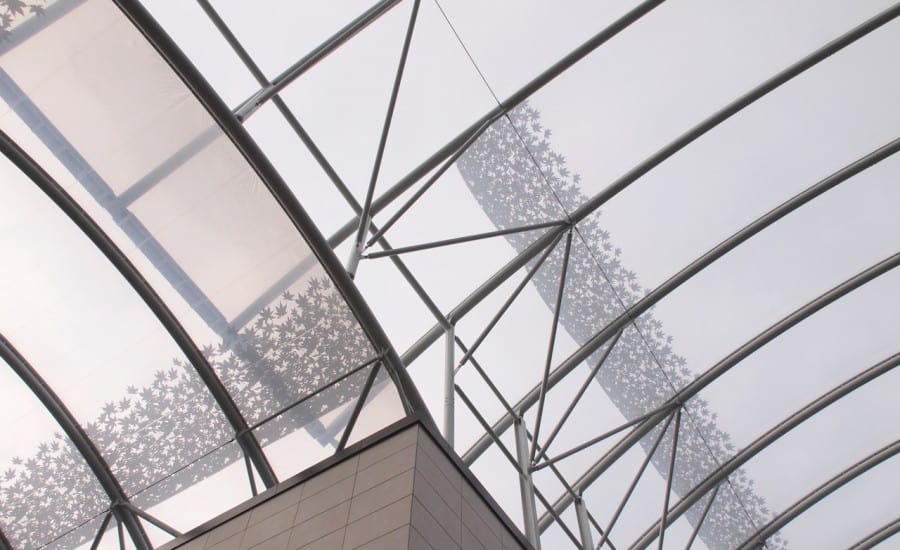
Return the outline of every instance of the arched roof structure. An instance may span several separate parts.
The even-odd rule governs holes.
[[[4,179],[0,197],[2,406],[9,425],[0,452],[0,548],[154,546],[174,537],[406,416],[435,425],[534,544],[546,547],[869,547],[893,544],[900,529],[897,344],[900,296],[900,189],[898,185],[900,4],[885,1],[734,4],[666,1],[536,5],[397,0],[315,6],[278,3],[37,0],[0,3],[0,146]]]

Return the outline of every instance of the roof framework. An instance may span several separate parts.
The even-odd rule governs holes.
[[[16,83],[29,77],[0,62],[4,100],[43,145],[38,146],[15,125],[1,125],[0,145],[6,158],[75,223],[140,298],[184,356],[204,392],[215,405],[229,434],[184,463],[165,465],[145,488],[135,491],[111,465],[112,447],[99,443],[39,372],[5,336],[0,345],[4,360],[45,407],[86,462],[110,502],[90,517],[75,517],[75,525],[27,542],[3,523],[0,545],[66,545],[102,539],[114,515],[121,540],[125,529],[137,549],[153,545],[145,524],[177,537],[179,530],[149,510],[178,492],[165,489],[165,480],[187,474],[194,484],[243,460],[249,488],[255,495],[257,478],[268,488],[279,482],[271,448],[300,430],[337,452],[387,421],[353,430],[376,412],[378,398],[396,394],[400,415],[415,414],[430,424],[429,402],[420,396],[407,371],[435,356],[431,346],[443,338],[443,390],[427,390],[442,397],[444,433],[476,471],[499,448],[519,491],[522,526],[536,546],[567,540],[577,547],[672,544],[672,525],[690,545],[783,547],[779,532],[809,509],[897,454],[896,430],[882,449],[858,452],[862,458],[777,513],[771,515],[742,472],[754,457],[813,422],[830,406],[876,380],[882,383],[900,362],[896,352],[841,381],[734,452],[720,447],[721,430],[702,399],[723,377],[795,328],[861,290],[896,274],[898,233],[882,235],[891,253],[799,306],[706,368],[680,378],[654,340],[652,309],[719,266],[726,256],[807,209],[813,202],[890,160],[900,147],[900,137],[881,143],[751,221],[645,293],[632,293],[617,262],[608,263],[596,216],[659,167],[759,101],[872,35],[893,31],[900,4],[891,5],[775,73],[662,146],[591,195],[573,188],[538,136],[540,114],[530,106],[540,92],[655,13],[664,0],[638,3],[501,101],[479,69],[479,74],[496,103],[383,190],[387,163],[399,152],[390,146],[392,125],[403,102],[404,77],[429,1],[377,1],[271,78],[213,3],[198,0],[198,6],[255,82],[256,91],[230,109],[205,78],[203,59],[189,60],[139,1],[117,0],[116,5],[186,89],[213,124],[176,148],[161,164],[122,191],[78,151],[86,145],[66,137],[40,93]],[[228,313],[153,227],[151,217],[130,222],[146,199],[219,139],[232,149],[310,254],[277,273],[237,310]],[[393,13],[403,17],[397,56],[366,186],[352,185],[329,148],[316,142],[291,91]],[[359,333],[359,353],[336,352],[342,365],[311,386],[292,386],[267,354],[297,344],[294,339],[263,352],[246,327],[266,325],[270,309],[286,307],[278,299],[303,294],[313,269],[319,269],[344,313],[326,313]],[[270,103],[354,215],[340,227],[303,209],[313,207],[269,160],[248,129]],[[520,393],[509,394],[508,371],[483,367],[476,358],[531,289],[548,314],[537,375]],[[392,248],[385,234],[426,235],[404,225],[438,189],[454,166],[493,226],[461,218],[449,228],[464,233]],[[401,356],[366,301],[391,283],[365,274],[386,257],[427,313],[417,337]],[[499,241],[512,248],[499,263],[478,260],[479,283],[451,302],[411,258],[424,250],[452,266],[454,245]],[[278,373],[271,387],[275,397],[260,410],[251,410],[191,317],[184,316],[182,301],[217,335],[214,340],[240,363]],[[637,490],[651,461],[660,475],[659,514],[640,517],[649,525],[632,540],[622,538],[629,528],[616,525],[622,512],[648,500]],[[51,2],[45,15],[20,22],[4,55],[84,7],[80,1]],[[600,386],[626,420],[598,431],[573,417],[587,407]],[[641,464],[621,498],[599,504],[594,488],[632,464]],[[897,520],[855,534],[859,547],[872,547],[898,532]],[[478,430],[467,449],[461,442],[457,394],[474,419]],[[232,445],[238,450],[197,475],[190,468]],[[624,379],[631,389],[616,389],[615,378],[633,370],[646,378],[657,369],[655,382]],[[440,3],[433,3],[472,62],[476,61]],[[485,390],[465,390],[462,376],[472,369]],[[51,156],[78,180],[75,186],[61,181]],[[600,304],[609,309],[597,320],[576,310]],[[565,393],[561,414],[551,413],[550,396]],[[659,390],[636,404],[625,397],[652,387]],[[497,294],[521,276],[520,282],[496,309]],[[493,187],[487,173],[503,173],[504,187]],[[475,337],[459,328],[474,318]],[[641,371],[639,355],[649,356],[650,371]],[[889,287],[888,301],[896,298],[897,286]],[[499,410],[499,418],[491,424],[486,416]],[[333,249],[349,258],[342,266]],[[143,258],[128,249],[137,244]]]

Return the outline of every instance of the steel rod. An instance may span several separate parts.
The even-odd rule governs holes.
[[[436,427],[425,404],[381,326],[328,244],[286,183],[214,90],[152,17],[138,0],[114,0],[117,5],[169,64],[209,112],[263,183],[305,240],[345,301],[376,350],[384,354],[385,368],[395,383],[401,400],[407,413],[418,413],[425,424]]]
[[[551,383],[560,380],[580,363],[607,342],[617,331],[621,330],[691,278],[741,244],[782,218],[823,193],[855,175],[900,151],[900,137],[846,166],[791,198],[724,240],[678,272],[626,310],[585,343],[556,369],[556,377],[551,376]],[[490,443],[481,437],[463,457],[469,465]],[[536,385],[515,407],[530,407],[536,400],[538,387]],[[511,417],[504,417],[493,424],[494,430],[501,434],[511,423]],[[410,361],[410,352],[403,354],[406,361]],[[424,336],[419,342],[427,342]]]
[[[372,209],[373,215],[379,212],[450,156],[457,152],[467,144],[473,136],[506,114],[572,66],[665,1],[663,0],[645,0],[561,59],[525,85],[499,105],[487,113],[424,161],[373,202]],[[352,235],[357,225],[357,220],[352,220],[336,232],[328,241],[333,247]]]
[[[517,460],[510,452],[499,438],[499,436],[492,431],[490,426],[465,393],[457,384],[454,388],[456,392],[484,430],[493,438],[498,447],[507,459],[513,466],[518,474],[523,475],[524,473]]]
[[[499,321],[505,314],[537,272],[555,248],[562,236],[561,233],[555,240],[551,242],[544,252],[527,272],[525,276],[488,323],[478,336],[469,350],[465,351],[463,356],[459,362],[459,369],[465,364],[487,337]]]
[[[137,516],[131,510],[118,508],[114,504],[128,502],[128,496],[102,455],[79,422],[54,391],[27,360],[19,352],[5,336],[0,333],[0,356],[48,411],[81,455],[111,502],[113,511],[118,521],[124,523],[135,546],[140,550],[148,550],[153,547]]]
[[[302,58],[296,62],[274,79],[270,85],[262,89],[246,100],[234,113],[237,118],[245,120],[254,113],[257,109],[296,79],[387,12],[398,4],[400,0],[382,0],[363,13]]]
[[[632,419],[621,425],[574,447],[566,451],[535,465],[533,469],[538,470],[556,463],[604,440],[627,429],[643,422],[650,418],[658,415],[661,411],[672,410],[677,405],[669,404],[665,404],[662,408],[655,409],[650,412]]]
[[[611,531],[625,507],[656,451],[664,438],[669,426],[674,418],[674,414],[670,414],[663,425],[659,435],[655,439],[653,444],[647,453],[632,481],[624,494],[605,529],[602,533],[601,538],[597,546],[599,549],[606,542]]]
[[[112,511],[106,513],[97,532],[90,548],[90,550],[97,550],[101,542],[107,528],[112,517]],[[13,547],[9,546],[7,547],[11,549]]]
[[[375,231],[366,244],[367,248],[371,246],[376,242],[418,201],[465,152],[491,125],[485,122],[473,135],[472,134],[459,149],[448,158],[444,162],[414,194],[395,212],[391,216],[382,226],[379,230]]]
[[[414,31],[420,4],[420,0],[414,0],[407,29],[403,44],[379,141],[368,186],[360,215],[354,246],[351,252],[352,258],[347,271],[352,279],[355,275],[355,269],[359,259],[365,249],[365,238],[368,233],[371,220],[371,206],[392,122],[398,96]]]
[[[900,353],[896,353],[849,379],[792,414],[784,420],[748,445],[720,466],[694,487],[669,511],[667,521],[673,522],[705,494],[744,464],[782,436],[836,401],[900,365]],[[636,542],[638,546],[651,544],[661,523],[657,520]]]
[[[380,368],[381,364],[377,363],[372,368],[361,391],[357,402],[349,419],[335,451],[340,451],[344,449],[361,412],[365,405],[368,396],[371,390]]]
[[[517,417],[514,427],[517,455],[516,456],[520,471],[519,476],[520,494],[523,513],[523,521],[526,537],[536,550],[540,550],[540,534],[537,527],[537,514],[535,498],[535,489],[532,476],[526,431],[524,421],[521,417]]]
[[[552,221],[513,228],[503,229],[460,237],[452,238],[426,243],[404,247],[400,247],[382,251],[371,252],[367,254],[363,254],[361,258],[370,259],[374,259],[398,255],[446,246],[464,243],[496,237],[554,227],[565,225],[567,221]]]
[[[539,435],[541,426],[549,376],[552,363],[563,300],[564,296],[572,242],[573,233],[570,227],[567,234],[562,261],[554,310],[542,378],[540,387],[537,410],[534,427],[534,437],[531,448],[531,458],[530,463],[534,464],[537,451]]]
[[[690,550],[699,533],[704,521],[712,507],[721,485],[716,485],[700,516],[685,547],[685,550]]]
[[[120,505],[129,509],[136,514],[150,523],[161,529],[174,537],[178,537],[182,535],[181,532],[170,525],[131,504],[129,501]]]
[[[579,544],[578,538],[576,537],[558,514],[556,514],[546,497],[535,487],[535,495],[551,516],[552,518],[560,527],[577,548]]]
[[[797,324],[838,299],[900,265],[900,252],[859,273],[799,308],[750,340],[696,378],[689,384],[677,392],[667,403],[686,403],[699,392],[754,352]],[[583,475],[573,486],[577,488],[588,485],[626,451],[635,444],[662,418],[662,414],[649,418],[640,424]],[[563,509],[572,503],[565,494],[555,503]],[[550,523],[542,518],[544,526]]]
[[[498,400],[508,412],[512,412],[511,406],[478,362],[474,358],[470,353],[469,356],[469,361]],[[463,352],[468,354],[469,351],[459,337],[454,337],[457,343],[463,351]]]
[[[565,412],[557,422],[535,459],[536,463],[544,458],[551,444],[562,428],[575,408],[600,369],[604,364],[618,342],[624,330],[620,330],[614,337],[589,373],[587,377],[568,406]],[[561,457],[557,457],[553,460],[559,460]]]
[[[660,524],[658,539],[659,539],[658,550],[663,550],[665,530],[667,524],[666,521],[671,493],[671,489],[674,477],[675,469],[675,463],[677,456],[677,447],[680,428],[681,424],[682,408],[680,407],[675,410],[675,422],[672,446],[669,464],[667,474],[662,513],[662,520]]]

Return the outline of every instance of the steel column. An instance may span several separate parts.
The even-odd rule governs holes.
[[[445,340],[445,360],[443,376],[444,384],[443,411],[444,415],[443,422],[443,435],[445,439],[449,444],[451,448],[454,446],[455,422],[455,362],[454,358],[455,348],[455,327],[451,325],[446,329]]]
[[[593,550],[594,548],[587,510],[583,499],[583,495],[579,495],[575,500],[576,517],[578,525],[582,548],[585,550]]]
[[[540,534],[537,527],[537,515],[535,497],[535,491],[530,466],[531,462],[524,420],[521,416],[517,416],[515,423],[515,433],[520,491],[523,513],[523,520],[526,538],[532,543],[536,550],[540,550]]]

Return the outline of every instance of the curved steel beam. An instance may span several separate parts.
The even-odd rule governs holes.
[[[854,544],[851,548],[853,550],[867,550],[885,541],[900,532],[900,518],[898,518],[876,530]]]
[[[247,100],[236,110],[235,115],[240,120],[245,120],[254,112],[267,101],[276,95],[284,88],[335,50],[398,4],[400,0],[382,0],[352,21],[335,34],[285,70],[270,83]]]
[[[900,353],[896,353],[849,379],[792,414],[784,420],[748,445],[711,473],[678,502],[667,514],[665,525],[671,524],[709,491],[768,446],[825,408],[864,385],[896,368],[900,363]],[[635,546],[644,547],[648,545],[656,538],[662,522],[658,520],[635,542]],[[898,441],[894,446],[900,446]]]
[[[849,164],[782,203],[718,244],[678,272],[627,309],[560,364],[551,375],[551,381],[554,385],[632,321],[647,311],[688,280],[741,244],[776,222],[824,193],[883,160],[900,151],[900,137]],[[492,441],[483,435],[464,456],[464,460],[470,464],[488,448]],[[540,387],[536,386],[515,405],[514,410],[525,410],[535,403],[539,394]],[[496,433],[501,433],[512,425],[512,417],[506,414],[492,426]]]
[[[573,484],[575,491],[583,491],[623,454],[642,439],[653,427],[664,419],[671,405],[685,403],[710,384],[751,354],[791,328],[828,305],[881,275],[900,265],[900,253],[897,253],[859,273],[799,308],[762,332],[725,357],[672,396],[642,423],[610,449],[607,453]],[[558,514],[573,502],[565,492],[554,504]],[[543,530],[549,523],[545,517],[541,518],[540,524]]]
[[[181,79],[210,114],[258,176],[299,232],[342,296],[377,352],[384,354],[384,364],[395,384],[406,411],[419,413],[423,422],[434,425],[433,419],[383,329],[330,247],[286,183],[214,90],[138,0],[115,0],[116,4]]]
[[[529,82],[475,122],[373,201],[370,214],[374,216],[444,161],[475,141],[474,137],[487,130],[491,124],[502,117],[561,74],[655,8],[666,0],[646,0],[605,28]],[[333,248],[352,235],[358,224],[358,218],[349,221],[327,240]]]
[[[741,549],[747,549],[764,544],[766,540],[798,516],[849,482],[885,461],[900,453],[900,440],[897,440],[866,457],[819,486],[761,527],[740,546]]]
[[[257,469],[266,487],[274,487],[278,480],[262,449],[230,394],[190,336],[166,304],[140,272],[121,250],[93,219],[84,210],[51,176],[4,132],[0,129],[0,151],[49,197],[85,234],[127,281],[157,318],[180,348],[212,395],[235,432],[237,441]]]
[[[53,417],[82,456],[111,502],[111,509],[119,521],[125,525],[135,545],[140,549],[151,549],[152,545],[138,518],[128,506],[129,498],[108,465],[83,428],[61,400],[37,372],[8,340],[0,333],[0,356],[29,388]]]
[[[570,215],[571,224],[578,223],[642,176],[732,116],[798,75],[887,23],[900,16],[900,2],[891,7],[813,52],[752,89],[692,128],[643,161],[586,202]],[[551,231],[522,252],[472,293],[451,312],[453,323],[466,313],[547,245],[556,232]],[[426,350],[443,332],[443,327],[436,325],[419,339],[403,356],[406,365]],[[595,351],[613,335],[616,330],[604,330],[579,351],[582,356],[575,365]],[[490,445],[490,439],[483,436],[470,451],[466,453],[467,463],[471,462]],[[377,200],[373,203],[373,214],[378,211],[377,206],[383,207],[393,199],[392,188],[382,197],[387,201],[383,204]],[[348,237],[342,228],[335,236],[339,242]],[[512,419],[504,416],[502,432],[512,424]],[[525,99],[531,94],[526,94],[520,101]],[[352,221],[348,225],[355,227]]]

